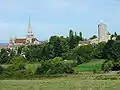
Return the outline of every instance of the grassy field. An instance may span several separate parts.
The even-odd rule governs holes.
[[[103,60],[94,60],[88,63],[85,63],[80,65],[75,68],[77,72],[81,72],[79,74],[75,74],[69,75],[65,77],[51,78],[52,79],[48,78],[43,78],[35,80],[0,80],[0,90],[120,90],[120,80],[99,80],[95,79],[95,77],[100,75],[102,74],[94,74],[91,72],[82,72],[85,71],[93,71],[94,68],[98,70],[101,70],[101,64],[105,61]],[[39,64],[28,64],[27,63],[26,68],[31,70],[34,71],[35,71],[35,70]],[[5,64],[4,67],[7,67]]]
[[[105,61],[101,59],[102,60],[94,60],[90,62],[82,64],[76,67],[75,69],[77,72],[81,72],[86,71],[84,72],[89,71],[93,71],[94,69],[98,71],[101,70],[101,64]]]
[[[0,83],[0,90],[120,90],[120,81],[118,80],[93,80],[93,78],[94,76],[90,74],[86,74],[88,75],[69,75],[66,77],[62,77],[49,79],[33,80],[1,80]]]

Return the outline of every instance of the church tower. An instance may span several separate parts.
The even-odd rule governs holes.
[[[8,48],[12,49],[13,47],[13,41],[12,36],[10,36],[9,41]]]
[[[32,39],[34,38],[34,35],[32,31],[32,28],[30,20],[30,16],[29,16],[28,29],[27,38],[26,36],[27,42],[32,43]]]

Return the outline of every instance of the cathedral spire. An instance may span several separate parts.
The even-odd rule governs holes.
[[[9,41],[12,41],[12,36],[10,34]]]
[[[29,16],[29,20],[28,29],[28,33],[32,33],[32,28],[30,20],[30,14]]]

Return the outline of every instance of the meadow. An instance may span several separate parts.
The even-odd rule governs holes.
[[[119,90],[120,86],[120,81],[115,79],[113,80],[105,80],[99,79],[101,80],[96,79],[96,77],[102,75],[100,74],[94,74],[93,72],[89,72],[95,69],[99,71],[101,70],[101,63],[105,61],[103,60],[94,60],[88,63],[85,63],[80,65],[75,68],[76,71],[80,73],[76,74],[73,74],[62,77],[46,78],[48,77],[42,78],[41,78],[34,80],[0,80],[0,90]],[[41,64],[27,64],[26,67],[28,69],[32,69],[33,72],[37,66]],[[9,65],[4,65],[2,66],[6,67]]]
[[[96,60],[91,60],[90,62],[81,64],[82,65],[77,65],[79,66],[75,67],[76,72],[83,72],[97,70],[95,71],[100,71],[101,69],[101,64],[106,60],[100,59],[102,60],[98,59],[94,59]]]
[[[85,75],[69,75],[66,77],[52,78],[50,79],[46,78],[38,80],[1,80],[0,83],[0,90],[119,90],[120,86],[120,81],[118,80],[93,80],[94,76],[95,75],[89,74]]]

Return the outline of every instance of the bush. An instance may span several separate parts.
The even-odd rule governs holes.
[[[4,70],[4,69],[1,65],[0,67],[0,74],[2,74]]]
[[[13,57],[11,60],[12,66],[15,70],[24,70],[25,68],[25,59],[24,58],[20,56],[15,56],[17,57]]]
[[[113,65],[112,61],[105,61],[102,66],[102,70],[106,72],[108,72],[112,70],[113,66]]]
[[[72,64],[70,63],[63,62],[62,58],[58,57],[55,58],[51,60],[47,61],[45,61],[45,62],[40,65],[42,66],[38,66],[38,68],[36,70],[36,74],[41,74],[41,75],[43,74],[46,75],[44,74],[49,75],[62,74],[67,73],[73,73],[74,71],[72,68]]]
[[[97,73],[97,71],[94,67],[93,72],[93,73]]]
[[[116,71],[120,70],[120,61],[114,62],[113,60],[113,66],[112,70],[115,71]]]
[[[100,76],[96,76],[95,79],[96,80],[120,80],[120,77],[116,75],[117,76],[113,75],[115,76],[111,75],[98,75]]]

